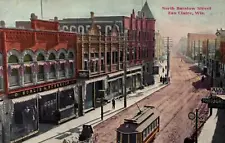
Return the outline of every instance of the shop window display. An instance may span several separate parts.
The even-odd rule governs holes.
[[[14,140],[25,136],[33,132],[38,130],[38,117],[37,106],[36,97],[35,99],[29,100],[22,103],[15,103],[14,106],[14,111],[13,120],[11,126],[11,140]]]

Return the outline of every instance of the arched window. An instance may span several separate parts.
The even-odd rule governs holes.
[[[32,55],[27,54],[23,57],[25,58],[23,59],[25,64],[24,67],[25,65],[24,70],[24,82],[25,84],[33,82],[32,81],[32,76],[33,78],[32,74],[32,70],[31,67],[30,62],[34,61],[33,60],[31,56]]]
[[[9,69],[10,67],[9,72],[9,82],[10,86],[9,84],[10,87],[14,86],[18,86],[19,84],[19,69],[17,68],[13,68],[10,66]],[[8,59],[9,66],[10,64],[19,64],[19,60],[17,56],[15,55],[10,55]]]
[[[79,27],[78,25],[78,33],[83,34],[84,34],[84,26],[80,25]]]
[[[74,58],[74,54],[71,52],[69,52],[68,57],[68,59],[73,59]]]
[[[32,55],[26,54],[24,57],[24,62],[32,62],[33,60],[31,56]]]
[[[66,76],[65,71],[66,73],[65,67],[65,63],[63,62],[64,63],[60,63],[59,70],[59,77],[61,78]],[[59,58],[61,60],[65,60],[65,54],[64,53],[60,53]]]
[[[43,81],[44,81],[45,77],[44,70],[45,72],[44,67],[44,65],[42,64],[38,64],[38,71],[37,78],[38,82]],[[37,57],[37,62],[44,62],[45,60],[45,58],[43,54],[41,53],[39,53]]]
[[[9,78],[10,87],[14,86],[18,86],[19,84],[19,73],[18,69],[12,69],[11,74]]]
[[[49,79],[55,79],[56,77],[56,67],[55,63],[50,63],[49,75]],[[49,57],[48,58],[49,61],[55,61],[56,59],[56,55],[54,53],[50,53]]]
[[[11,55],[8,59],[8,63],[12,64],[15,63],[13,64],[18,63],[19,63],[19,60],[17,56],[13,55]]]
[[[44,61],[45,59],[44,55],[40,53],[39,53],[37,57],[37,61]]]
[[[60,59],[65,59],[65,54],[64,53],[60,53],[59,58]]]
[[[55,60],[56,58],[56,57],[54,53],[51,53],[49,56],[48,60]]]
[[[77,30],[76,26],[72,25],[70,27],[70,32],[77,32]]]
[[[51,65],[50,66],[49,79],[55,79],[56,77],[56,72],[55,65],[53,64]]]

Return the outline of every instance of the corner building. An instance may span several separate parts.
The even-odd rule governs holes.
[[[58,30],[59,24],[56,17],[54,21],[49,21],[39,20],[35,14],[31,14],[31,29],[19,29],[5,28],[4,21],[1,22],[0,35],[0,43],[1,47],[0,51],[1,65],[2,80],[3,86],[1,86],[1,94],[6,95],[9,100],[12,101],[13,111],[11,112],[12,116],[11,127],[11,141],[18,141],[38,132],[40,123],[60,123],[75,117],[82,113],[83,107],[82,108],[83,103],[80,102],[80,98],[82,88],[76,82],[77,65],[76,42],[77,36],[75,33],[65,32],[61,32]]]
[[[78,42],[78,53],[82,53],[79,61],[83,61],[80,64],[80,70],[78,75],[84,76],[85,72],[86,77],[83,81],[83,89],[84,111],[86,112],[99,106],[100,106],[100,99],[99,90],[105,90],[106,92],[105,98],[108,100],[120,96],[124,94],[124,77],[125,55],[126,54],[127,59],[127,76],[126,87],[128,93],[133,92],[140,88],[143,88],[144,85],[148,85],[153,84],[154,80],[152,75],[155,39],[154,38],[154,34],[155,20],[152,18],[146,19],[143,12],[139,12],[137,16],[135,15],[134,10],[130,17],[123,17],[123,29],[124,33],[120,31],[116,22],[114,21],[111,26],[112,28],[106,33],[100,29],[98,25],[100,23],[95,19],[99,18],[94,16],[94,13],[91,13],[91,18],[85,20],[91,21],[90,26],[88,31],[85,31],[85,34],[79,33],[77,44]],[[127,53],[124,52],[126,47]],[[81,79],[85,77],[79,77]]]
[[[141,10],[136,15],[133,9],[133,11],[129,17],[125,16],[95,16],[95,23],[99,30],[101,35],[110,36],[113,27],[115,27],[120,34],[128,37],[127,41],[128,43],[127,48],[128,46],[128,61],[129,61],[128,65],[131,67],[135,67],[135,72],[142,72],[142,84],[147,86],[154,83],[153,72],[153,62],[155,50],[155,19],[146,1]],[[91,18],[66,18],[62,20],[59,20],[60,26],[62,30],[67,31],[76,32],[80,34],[87,34],[92,24]],[[134,78],[129,78],[127,83],[131,83],[134,87]],[[17,26],[19,27],[24,25],[23,22],[18,21]],[[109,83],[112,88],[113,90],[113,83]],[[143,57],[143,61],[141,62],[140,57]]]

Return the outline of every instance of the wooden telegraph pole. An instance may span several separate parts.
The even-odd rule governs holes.
[[[127,36],[125,32],[124,34],[124,59],[125,57],[124,62],[124,85],[123,83],[124,91],[124,108],[128,107],[127,106],[127,88],[126,90],[127,84],[127,80],[126,82],[127,78]]]

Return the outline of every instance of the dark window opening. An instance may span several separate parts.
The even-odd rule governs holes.
[[[123,61],[123,51],[120,51],[120,61]]]
[[[84,70],[88,70],[88,61],[84,61]]]
[[[115,63],[118,63],[118,52],[115,52]]]
[[[104,63],[104,59],[101,59],[101,71],[104,71],[105,69]]]
[[[111,63],[111,53],[109,52],[107,52],[107,65],[110,65]]]

